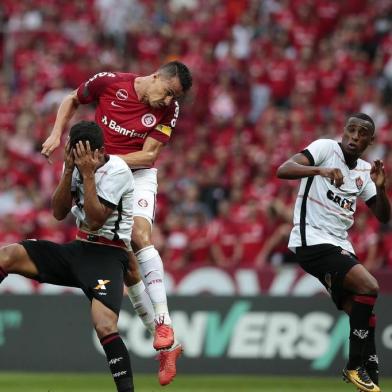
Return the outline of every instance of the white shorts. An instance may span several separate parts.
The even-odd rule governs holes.
[[[140,169],[133,172],[134,179],[135,183],[134,202],[134,210],[133,215],[145,218],[152,224],[155,218],[156,198],[158,185],[157,180],[157,168],[151,168],[149,169]]]

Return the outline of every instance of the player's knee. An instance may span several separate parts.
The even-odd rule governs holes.
[[[377,281],[374,277],[370,277],[372,278],[368,280],[366,287],[367,293],[365,294],[373,296],[377,296],[379,292],[379,286]]]
[[[137,227],[133,230],[132,235],[132,247],[137,251],[151,244],[151,238],[150,231],[146,230],[143,228],[137,228]]]
[[[370,275],[364,282],[363,281],[359,290],[358,289],[360,295],[378,296],[379,290],[379,286],[377,281],[374,277]]]
[[[18,244],[12,244],[7,246],[0,248],[0,267],[7,272],[11,271],[17,262],[19,258],[18,256],[23,248],[22,245]]]
[[[100,339],[104,337],[117,331],[117,326],[115,321],[110,318],[103,317],[98,320],[95,323],[94,327],[96,331],[97,335]]]

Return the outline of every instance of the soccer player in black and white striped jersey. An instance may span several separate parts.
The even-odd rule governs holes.
[[[379,289],[377,281],[358,260],[351,244],[347,238],[347,231],[353,224],[357,197],[361,198],[367,205],[380,222],[387,223],[390,219],[391,210],[385,187],[386,177],[383,162],[377,159],[371,164],[359,158],[367,147],[373,143],[375,136],[375,127],[372,118],[362,112],[350,115],[346,122],[341,142],[328,139],[320,139],[313,142],[305,149],[284,162],[277,170],[277,176],[282,179],[301,179],[294,212],[294,226],[291,233],[288,246],[294,252],[301,267],[306,271],[319,279],[329,292],[338,309],[344,310],[350,317],[350,341],[349,360],[343,372],[345,380],[352,383],[362,391],[376,392],[381,390],[378,386],[378,363],[375,344],[375,334],[376,318],[373,312]]]

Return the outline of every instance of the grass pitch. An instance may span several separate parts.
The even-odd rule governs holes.
[[[354,387],[343,382],[338,378],[315,378],[271,377],[239,376],[199,376],[179,375],[171,385],[162,388],[154,375],[141,375],[135,374],[135,388],[136,392],[223,392],[258,392],[262,391],[291,392],[297,391],[310,392],[324,392],[357,391]],[[109,374],[80,374],[58,373],[0,373],[0,391],[11,392],[114,392],[115,388]],[[383,379],[381,387],[383,392],[392,391],[392,379]]]

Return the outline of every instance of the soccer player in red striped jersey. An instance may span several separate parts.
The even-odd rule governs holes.
[[[163,385],[170,383],[176,374],[176,361],[182,351],[181,345],[176,341],[171,323],[163,279],[164,272],[161,258],[151,241],[151,230],[154,219],[157,189],[157,171],[154,164],[161,150],[169,141],[179,115],[179,104],[177,100],[191,88],[192,78],[189,70],[182,62],[174,61],[163,65],[155,73],[145,76],[141,76],[130,73],[108,72],[100,72],[81,84],[79,88],[64,98],[59,108],[52,132],[42,147],[42,154],[49,158],[52,152],[60,145],[61,136],[80,104],[96,103],[95,121],[103,128],[106,153],[120,156],[132,170],[135,182],[134,213],[134,225],[132,235],[132,248],[134,252],[129,254],[129,271],[124,282],[128,287],[128,294],[135,310],[147,328],[154,336],[154,348],[159,351],[160,368],[159,373],[159,382]]]

